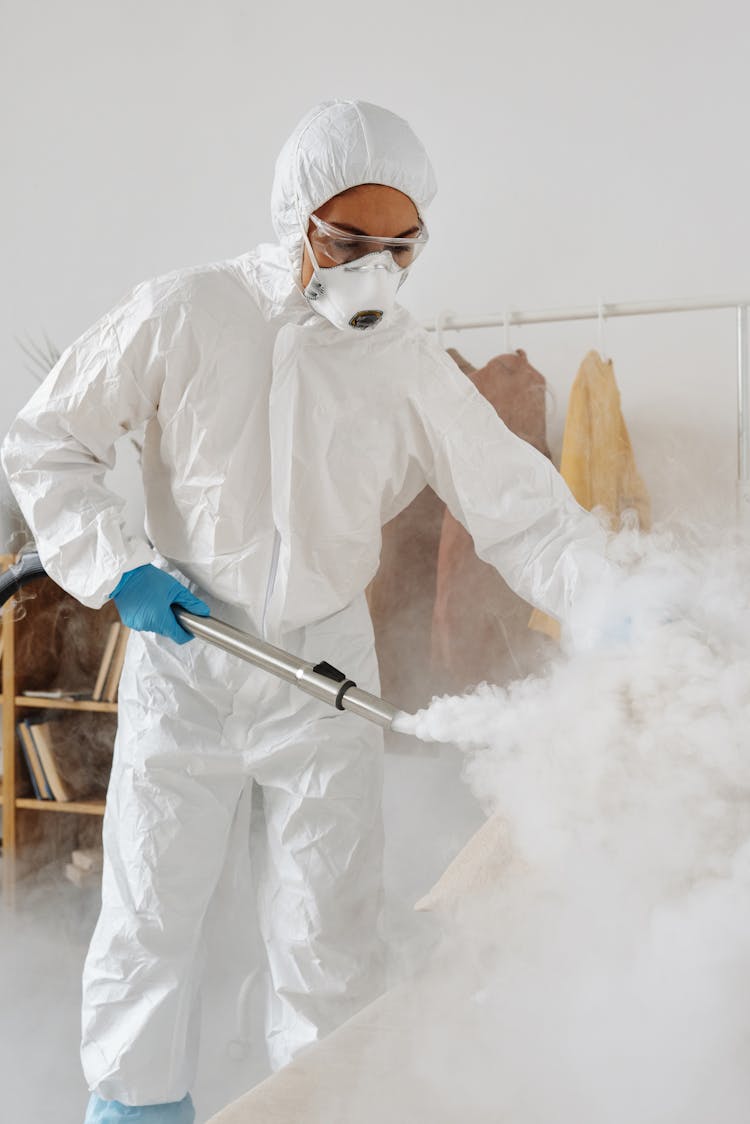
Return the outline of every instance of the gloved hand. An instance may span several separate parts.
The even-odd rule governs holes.
[[[602,628],[595,647],[604,650],[609,650],[617,648],[625,648],[633,642],[634,624],[632,617],[628,615],[620,615],[606,622]]]
[[[640,570],[624,574],[617,584],[602,582],[588,590],[579,599],[568,623],[565,648],[572,652],[625,650],[641,643],[655,631],[683,619],[691,600],[690,578],[673,565],[669,569],[654,565],[644,566]]]
[[[115,603],[122,622],[128,627],[135,630],[156,632],[182,645],[195,638],[178,623],[171,607],[174,603],[180,605],[196,615],[207,616],[210,612],[209,607],[172,576],[150,564],[145,564],[125,573],[110,596]]]

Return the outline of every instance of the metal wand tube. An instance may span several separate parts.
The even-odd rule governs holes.
[[[293,684],[302,690],[335,708],[348,711],[386,728],[390,729],[399,711],[386,701],[350,683],[341,672],[339,679],[315,669],[329,665],[317,664],[304,660],[215,618],[196,615],[174,604],[173,610],[180,624],[192,634],[283,680]]]

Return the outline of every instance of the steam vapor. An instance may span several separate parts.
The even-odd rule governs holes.
[[[694,533],[659,531],[645,539],[626,531],[613,548],[630,575],[604,602],[598,594],[580,609],[585,642],[552,661],[542,674],[501,688],[484,684],[469,696],[436,698],[429,708],[400,720],[400,729],[426,739],[453,742],[465,752],[464,777],[488,813],[504,821],[510,845],[508,856],[493,887],[444,902],[453,990],[463,971],[472,1033],[457,1041],[454,1027],[424,1027],[424,1056],[450,1064],[451,1098],[471,1117],[524,1124],[709,1124],[746,1124],[750,1116],[750,558],[746,542],[729,535],[709,549]],[[627,642],[608,625],[628,622]],[[431,1082],[449,1084],[435,1064]]]

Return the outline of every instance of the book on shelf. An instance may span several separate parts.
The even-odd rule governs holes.
[[[112,622],[107,637],[94,688],[91,696],[93,701],[101,701],[112,663],[120,633],[123,628],[120,622]]]
[[[115,702],[117,695],[117,689],[124,659],[129,630],[119,622],[113,622],[108,631],[104,650],[93,690],[70,689],[62,687],[52,687],[44,689],[26,689],[21,692],[24,697],[51,700],[78,701],[85,700]]]
[[[57,688],[44,689],[46,690],[27,689],[22,692],[24,697],[58,700],[74,701],[91,698],[91,691],[87,690],[68,690]]]
[[[114,702],[117,698],[119,682],[125,657],[129,631],[125,626],[121,626],[117,638],[102,696],[105,701]]]
[[[47,781],[31,730],[33,723],[27,719],[19,722],[17,726],[22,752],[26,762],[34,793],[37,799],[42,800],[52,799],[52,793]]]
[[[40,722],[30,727],[30,733],[53,800],[60,802],[69,802],[75,798],[75,794],[59,770],[57,758],[52,746],[49,732],[50,722]]]
[[[101,741],[79,715],[67,713],[57,718],[31,721],[27,720],[19,724],[19,732],[32,774],[32,783],[39,799],[51,799],[61,803],[104,797],[111,760],[111,745],[105,750]]]

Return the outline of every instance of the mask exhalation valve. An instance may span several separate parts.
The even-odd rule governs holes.
[[[363,310],[356,313],[349,321],[349,325],[354,328],[365,329],[376,326],[383,318],[383,311],[379,310]]]

